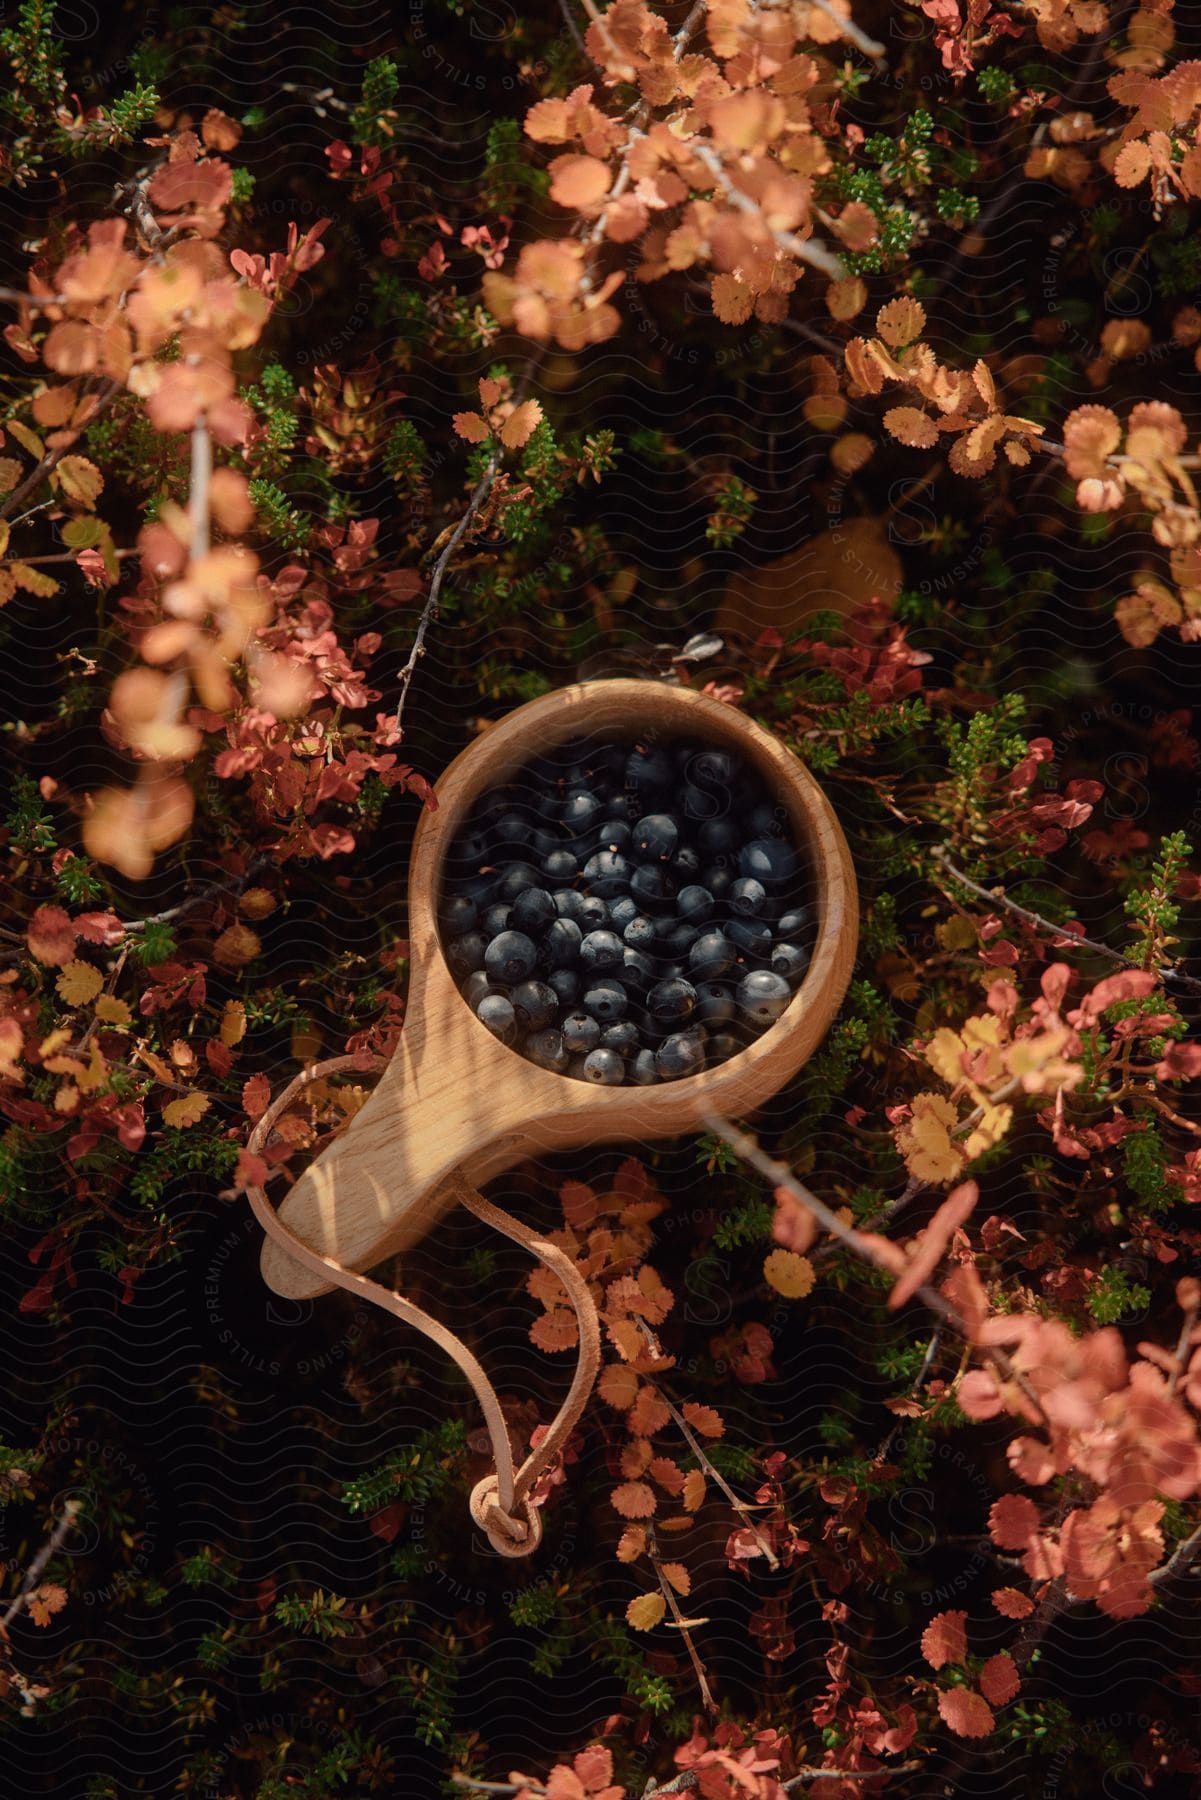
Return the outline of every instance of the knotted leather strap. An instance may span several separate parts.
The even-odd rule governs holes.
[[[600,1366],[599,1320],[588,1288],[569,1256],[481,1196],[457,1169],[445,1184],[456,1200],[485,1222],[528,1250],[561,1281],[579,1324],[579,1357],[569,1392],[541,1441],[515,1470],[509,1434],[495,1390],[469,1348],[442,1323],[398,1293],[310,1248],[282,1222],[261,1185],[247,1185],[246,1194],[257,1221],[282,1249],[311,1272],[385,1310],[424,1333],[455,1362],[470,1383],[483,1413],[493,1455],[494,1472],[475,1485],[469,1500],[470,1513],[498,1553],[511,1557],[526,1556],[538,1547],[542,1534],[540,1513],[528,1498],[539,1478],[553,1464],[588,1400]],[[261,1156],[277,1121],[314,1081],[366,1066],[361,1058],[348,1055],[332,1058],[303,1070],[270,1106],[254,1127],[246,1148]],[[372,1058],[368,1067],[381,1072],[387,1059]]]

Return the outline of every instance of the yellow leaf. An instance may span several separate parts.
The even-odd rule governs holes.
[[[950,1133],[958,1124],[956,1109],[945,1097],[932,1091],[915,1095],[911,1105],[911,1119],[898,1133],[898,1144],[910,1174],[925,1181],[938,1182],[952,1179],[962,1169],[965,1159],[963,1150],[951,1141]]]
[[[931,447],[938,442],[939,433],[933,420],[919,408],[911,406],[900,406],[889,409],[884,416],[885,428],[896,440],[910,447],[921,448]]]
[[[57,992],[67,1005],[74,1007],[85,1005],[96,997],[103,989],[103,977],[100,971],[89,963],[77,959],[69,962],[62,968],[56,983]]]
[[[118,1029],[128,1029],[132,1022],[132,1013],[128,1003],[110,995],[102,995],[96,1000],[95,1017],[102,1023]]]
[[[163,1108],[162,1116],[165,1124],[174,1127],[186,1128],[196,1123],[209,1110],[210,1102],[205,1094],[193,1092],[175,1099]]]
[[[0,493],[10,492],[17,484],[21,476],[22,466],[16,459],[8,457],[0,457]]]
[[[86,456],[68,455],[61,459],[55,472],[58,483],[66,496],[92,511],[104,487],[104,477],[98,468]]]
[[[966,1159],[970,1161],[1001,1140],[1009,1129],[1013,1115],[1013,1108],[1007,1104],[999,1106],[986,1105],[982,1119],[964,1142],[963,1149]]]
[[[777,1248],[766,1256],[763,1270],[765,1278],[771,1287],[788,1298],[802,1299],[811,1292],[815,1282],[814,1269],[808,1258],[796,1252]]]
[[[647,1535],[645,1527],[630,1525],[624,1529],[619,1540],[616,1553],[618,1560],[624,1563],[634,1562],[646,1549]]]
[[[866,285],[860,276],[854,276],[829,284],[826,293],[826,306],[833,318],[845,322],[858,314],[866,303],[868,296]]]
[[[5,420],[5,430],[32,456],[40,462],[45,453],[45,446],[41,438],[17,419],[11,418]]]
[[[59,592],[59,584],[53,578],[23,562],[15,561],[8,564],[8,573],[18,586],[38,597],[49,597]]]
[[[662,1619],[666,1611],[666,1602],[661,1593],[650,1592],[641,1595],[630,1602],[626,1610],[626,1620],[634,1630],[645,1631],[653,1629]]]
[[[246,1034],[246,1012],[243,1003],[231,1000],[225,1003],[222,1016],[219,1033],[222,1044],[230,1048],[236,1046]]]
[[[85,1093],[95,1092],[107,1085],[109,1073],[108,1065],[97,1042],[94,1038],[90,1047],[88,1067],[75,1075],[81,1091]]]

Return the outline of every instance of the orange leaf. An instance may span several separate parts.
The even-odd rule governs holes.
[[[630,1519],[645,1518],[653,1515],[658,1504],[653,1490],[647,1483],[635,1481],[625,1483],[614,1489],[611,1495],[611,1504],[620,1515]]]
[[[477,412],[469,411],[455,414],[452,420],[453,430],[462,438],[471,442],[481,442],[489,436],[489,425]]]
[[[243,1107],[248,1117],[253,1121],[257,1121],[267,1110],[271,1097],[271,1085],[265,1074],[258,1073],[247,1080],[243,1087],[242,1096]]]
[[[696,1431],[707,1437],[720,1438],[725,1430],[724,1422],[716,1410],[710,1407],[689,1402],[682,1407],[684,1418]]]
[[[501,427],[499,434],[501,442],[507,449],[519,448],[528,442],[543,416],[540,402],[531,399],[516,407]]]
[[[595,205],[610,190],[611,174],[608,165],[596,158],[582,155],[568,154],[556,158],[548,165],[551,177],[550,196],[559,205],[572,208],[582,208]]]

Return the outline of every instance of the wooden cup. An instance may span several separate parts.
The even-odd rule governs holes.
[[[455,758],[437,785],[438,811],[423,813],[415,837],[409,883],[410,978],[404,1030],[375,1091],[344,1131],[297,1181],[279,1208],[280,1217],[302,1242],[359,1272],[420,1241],[452,1202],[442,1185],[457,1168],[477,1187],[527,1157],[594,1143],[672,1138],[696,1127],[710,1109],[740,1116],[758,1107],[794,1075],[822,1041],[845,992],[856,953],[858,906],[854,873],[844,834],[825,796],[796,756],[739,710],[692,690],[621,678],[572,686],[518,707]],[[479,796],[510,779],[537,757],[575,738],[668,741],[687,738],[730,748],[755,768],[771,795],[786,807],[796,842],[812,870],[819,923],[808,972],[783,1014],[760,1037],[726,1062],[691,1077],[650,1086],[602,1087],[547,1071],[502,1044],[475,1018],[443,959],[437,923],[445,853]],[[278,1294],[301,1299],[330,1288],[267,1239],[260,1258],[264,1280]]]

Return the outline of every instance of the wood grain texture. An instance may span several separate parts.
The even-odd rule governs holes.
[[[595,1143],[673,1138],[695,1128],[708,1108],[736,1116],[753,1111],[790,1079],[820,1044],[845,993],[857,949],[857,887],[845,836],[824,794],[798,759],[739,710],[693,691],[634,680],[610,680],[564,688],[514,710],[459,755],[437,784],[438,811],[424,813],[417,830],[410,873],[410,978],[405,1023],[398,1047],[374,1092],[338,1140],[300,1177],[279,1208],[280,1216],[305,1244],[361,1271],[423,1238],[453,1200],[443,1185],[457,1167],[477,1186],[531,1155]],[[736,749],[757,768],[771,794],[787,807],[796,840],[812,868],[819,925],[809,970],[783,1015],[750,1046],[711,1071],[657,1086],[602,1088],[544,1070],[498,1042],[474,1016],[456,986],[441,954],[437,918],[445,852],[477,799],[535,758],[574,738],[618,739],[637,736],[640,741],[691,738]],[[262,1250],[262,1275],[274,1292],[299,1299],[329,1290],[270,1240]]]

